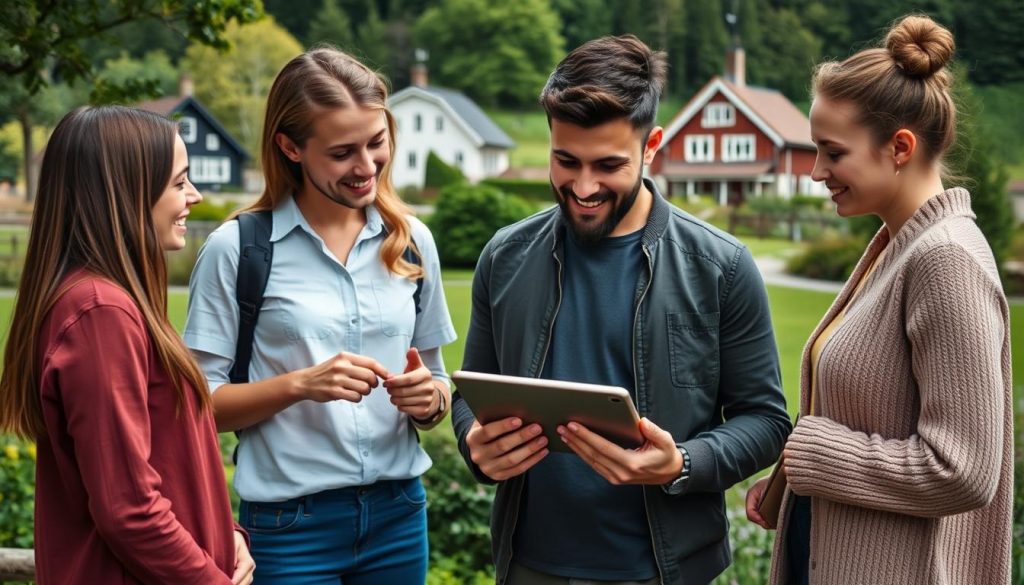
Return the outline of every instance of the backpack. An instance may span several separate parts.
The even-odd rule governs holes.
[[[231,383],[248,383],[255,328],[263,302],[272,263],[273,245],[270,240],[272,229],[272,213],[269,209],[238,214],[240,250],[236,286],[236,300],[239,310],[239,324],[235,358],[229,377]],[[417,316],[421,311],[420,300],[423,281],[423,276],[417,278],[413,299]],[[409,263],[420,266],[422,261],[409,245],[403,253],[403,258]]]

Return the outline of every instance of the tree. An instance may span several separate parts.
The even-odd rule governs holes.
[[[160,50],[147,52],[141,59],[131,58],[127,52],[122,52],[119,57],[107,60],[97,75],[97,81],[109,85],[117,87],[125,87],[134,81],[143,80],[151,81],[156,95],[176,95],[178,88],[179,74],[168,55]]]
[[[786,31],[786,34],[767,34],[762,36],[760,46],[747,52],[749,77],[751,82],[779,90],[792,100],[804,102],[808,99],[810,74],[820,55],[821,42],[811,32],[804,28],[798,15],[789,9],[775,9],[763,6],[760,17],[762,31]]]
[[[96,66],[87,47],[96,43],[116,40],[116,28],[129,23],[151,20],[161,22],[171,27],[183,27],[186,37],[221,49],[227,46],[223,34],[228,23],[254,21],[262,15],[260,0],[221,0],[214,2],[195,0],[83,0],[72,2],[33,0],[4,0],[0,5],[0,78],[4,79],[0,92],[0,119],[16,118],[22,126],[23,142],[23,159],[27,199],[32,200],[35,194],[35,174],[32,167],[33,146],[32,131],[35,124],[46,121],[53,112],[47,100],[38,98],[38,94],[54,80],[69,85],[77,80],[96,81]],[[125,81],[123,85],[100,81],[89,98],[94,102],[115,101],[132,101],[156,92],[155,84],[133,79]]]
[[[352,46],[353,38],[350,20],[347,15],[339,6],[337,0],[324,0],[321,8],[310,24],[307,39],[307,45],[312,45],[324,42],[332,44],[340,48],[346,48]]]
[[[492,4],[486,0],[443,0],[439,5],[425,11],[416,24],[414,35],[418,46],[427,48],[431,57],[431,75],[440,84],[458,89],[489,105],[521,106],[534,103],[550,72],[562,55],[563,45],[558,16],[545,0],[529,0]]]
[[[956,18],[956,36],[961,62],[970,64],[969,77],[978,84],[999,84],[1016,81],[1024,81],[1024,37],[1020,33],[1024,25],[1024,3],[1019,0],[990,0],[983,3],[959,2]]]
[[[10,78],[18,75],[31,94],[49,82],[48,73],[51,69],[54,77],[69,83],[77,79],[93,80],[95,70],[89,54],[81,50],[86,39],[111,38],[113,29],[127,23],[148,20],[160,20],[169,26],[184,27],[185,36],[197,42],[222,49],[227,48],[224,32],[230,23],[256,21],[262,14],[260,0],[220,0],[216,2],[192,0],[79,0],[72,2],[33,0],[5,0],[0,6],[0,75]]]
[[[613,11],[608,9],[608,2],[604,0],[553,0],[552,7],[559,14],[562,25],[561,33],[565,40],[565,46],[567,50],[571,50],[590,40],[612,33],[614,16]]]
[[[475,265],[483,248],[497,230],[529,215],[531,211],[531,206],[517,196],[509,195],[494,187],[481,184],[476,185],[461,182],[452,184],[440,190],[435,212],[430,218],[428,223],[433,233],[445,235],[437,240],[438,255],[444,267],[471,267]]]
[[[302,52],[300,43],[270,16],[256,23],[242,26],[233,23],[229,25],[224,35],[233,48],[221,54],[213,48],[200,44],[190,45],[181,64],[182,72],[193,77],[195,95],[254,156],[258,153],[266,97],[277,74],[287,62]]]

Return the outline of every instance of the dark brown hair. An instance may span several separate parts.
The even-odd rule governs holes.
[[[860,108],[860,123],[870,129],[878,145],[888,141],[901,127],[913,131],[924,147],[926,160],[941,160],[955,140],[956,108],[951,92],[952,76],[946,67],[955,49],[952,33],[926,16],[910,15],[901,19],[890,28],[884,40],[884,47],[863,50],[841,62],[825,62],[818,66],[812,83],[813,93],[835,101],[849,101]]]
[[[171,180],[177,126],[169,120],[149,112],[118,106],[82,107],[67,114],[56,127],[45,150],[23,272],[21,277],[0,379],[0,430],[35,439],[46,433],[40,401],[37,344],[43,321],[64,290],[58,287],[72,269],[83,268],[122,287],[139,308],[159,359],[171,378],[182,405],[185,398],[184,379],[190,383],[201,411],[210,402],[207,386],[200,369],[167,318],[167,275],[164,253],[153,227],[151,211]]]
[[[265,189],[261,196],[248,210],[273,209],[283,198],[291,196],[302,188],[303,180],[301,165],[287,158],[276,143],[275,135],[280,132],[302,148],[313,132],[314,119],[324,109],[338,109],[356,106],[382,111],[386,118],[390,156],[379,177],[375,204],[388,231],[380,252],[382,262],[392,273],[411,278],[421,277],[425,273],[421,267],[405,260],[402,253],[411,245],[411,229],[406,218],[412,211],[398,196],[391,182],[391,173],[395,144],[395,124],[393,116],[386,106],[388,90],[383,79],[352,56],[331,47],[321,47],[296,56],[279,72],[268,95],[261,147],[262,166],[265,177]]]
[[[658,102],[664,85],[667,67],[665,52],[655,52],[633,35],[603,37],[588,42],[570,52],[558,65],[549,78],[540,95],[540,103],[547,113],[548,120],[555,119],[588,128],[619,118],[627,118],[635,129],[650,130],[654,125]]]

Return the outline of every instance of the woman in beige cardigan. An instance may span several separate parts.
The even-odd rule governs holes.
[[[940,584],[984,585],[1009,583],[1012,498],[1012,409],[1008,310],[991,251],[975,223],[967,190],[942,187],[942,157],[954,139],[955,107],[950,95],[951,76],[944,67],[954,50],[952,34],[926,17],[909,16],[891,28],[882,47],[865,50],[839,63],[823,63],[815,73],[811,126],[818,153],[813,176],[827,186],[841,216],[876,214],[884,223],[804,350],[801,374],[801,416],[785,446],[783,467],[787,481],[774,548],[771,584],[883,585]],[[748,518],[767,527],[755,506],[766,486],[762,479],[747,493]]]

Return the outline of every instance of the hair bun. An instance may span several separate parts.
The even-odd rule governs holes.
[[[894,60],[909,76],[926,78],[941,70],[952,57],[955,47],[952,33],[928,17],[914,15],[905,17],[891,28],[885,39],[885,45]]]

